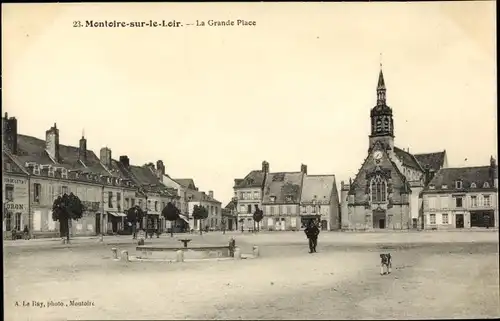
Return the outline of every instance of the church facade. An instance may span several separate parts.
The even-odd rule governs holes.
[[[355,178],[347,183],[341,181],[341,229],[346,230],[401,229],[422,228],[422,200],[420,196],[423,189],[430,181],[436,172],[447,167],[446,151],[422,154],[411,154],[408,150],[400,149],[394,145],[394,123],[392,109],[386,104],[386,88],[382,69],[379,74],[377,89],[377,104],[370,111],[371,125],[371,133],[369,137],[369,143],[368,154]]]

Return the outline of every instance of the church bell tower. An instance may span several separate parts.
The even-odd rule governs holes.
[[[383,72],[381,67],[378,80],[377,91],[377,102],[376,106],[372,108],[370,113],[371,121],[371,134],[369,137],[369,152],[375,143],[378,141],[388,150],[393,150],[394,146],[394,127],[392,110],[386,103],[386,90]]]

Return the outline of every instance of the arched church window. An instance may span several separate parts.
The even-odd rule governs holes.
[[[373,180],[372,178],[371,187],[371,198],[372,202],[385,202],[387,199],[387,192],[386,194],[387,185],[386,181],[380,176],[377,175]]]

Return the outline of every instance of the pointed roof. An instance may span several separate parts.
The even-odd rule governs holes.
[[[431,170],[437,171],[438,170],[444,166],[445,157],[446,155],[446,150],[441,152],[415,154],[414,156],[421,165],[424,168],[428,167]]]
[[[303,181],[302,191],[301,196],[301,203],[313,203],[315,200],[319,204],[330,204],[331,200],[331,197],[335,183],[335,175],[305,175]]]
[[[439,170],[424,190],[425,191],[434,191],[443,190],[442,186],[446,185],[445,189],[447,192],[479,191],[486,189],[494,189],[492,182],[493,179],[491,170],[491,166],[477,166],[473,167],[443,168]],[[462,181],[462,189],[457,190],[455,184],[456,181]],[[484,182],[489,183],[489,187],[485,187]],[[471,186],[474,182],[475,187]],[[430,188],[434,185],[434,189]]]
[[[378,81],[377,90],[384,90],[386,89],[385,84],[382,68],[381,68],[379,73],[379,77]]]
[[[234,188],[243,188],[258,187],[262,187],[264,183],[265,178],[265,174],[266,173],[261,170],[253,170],[243,179],[235,179],[235,183]]]
[[[276,173],[269,173],[264,186],[264,193],[262,203],[274,204],[272,203],[281,204],[286,203],[293,204],[297,204],[300,202],[304,172],[278,172]],[[275,197],[275,201],[271,203],[271,197]],[[291,197],[291,201],[287,201],[287,197]]]

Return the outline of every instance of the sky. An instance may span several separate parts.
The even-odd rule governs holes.
[[[46,130],[57,122],[61,144],[76,146],[84,130],[88,148],[99,154],[100,147],[110,147],[114,159],[126,154],[135,165],[163,160],[168,174],[174,178],[193,178],[201,191],[213,190],[216,198],[225,205],[233,195],[234,178],[244,178],[251,170],[260,169],[263,159],[269,162],[271,171],[299,171],[301,164],[307,164],[309,174],[335,174],[338,182],[354,177],[367,155],[371,108],[375,105],[378,73],[382,61],[387,91],[387,103],[393,110],[395,125],[395,145],[415,153],[446,151],[450,167],[487,165],[491,155],[497,155],[495,2],[361,3],[184,3],[70,4],[2,4],[2,111],[18,118],[18,132],[44,139]],[[146,21],[180,21],[185,26],[177,28],[73,28],[73,22],[91,20]],[[255,21],[256,26],[196,27],[185,24],[211,20],[242,20]]]

